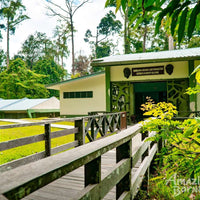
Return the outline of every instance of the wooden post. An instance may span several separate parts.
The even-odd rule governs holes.
[[[45,124],[45,157],[47,157],[51,155],[51,128],[50,124]]]
[[[144,177],[142,182],[141,189],[147,191],[148,194],[149,180],[150,173],[150,169],[148,166],[146,173],[145,172]],[[142,158],[142,162],[145,158],[145,157],[149,155],[150,147],[148,147],[146,151],[143,153]],[[142,133],[142,141],[145,140],[146,136],[147,138],[149,134],[147,130],[145,133]]]
[[[85,144],[85,119],[83,118],[79,120],[75,120],[75,127],[78,128],[78,133],[75,134],[75,140],[78,140],[79,147],[80,146],[84,144]]]
[[[94,122],[95,118],[90,119],[92,120],[91,127],[91,136],[93,140],[94,142],[95,140],[95,138],[94,131],[95,133],[94,128]]]
[[[120,128],[121,130],[126,129],[127,129],[127,114],[128,113],[124,112],[120,114]]]
[[[103,134],[106,135],[107,133],[106,129],[107,131],[106,124],[106,116],[107,115],[103,116],[102,127]]]
[[[90,184],[95,184],[100,183],[101,179],[101,156],[93,160],[86,164],[84,170],[85,168],[85,187],[89,185]]]
[[[116,148],[116,160],[117,162],[121,161],[121,160],[126,158],[130,158],[132,154],[132,140],[129,141],[123,144]],[[128,174],[116,185],[116,199],[117,199],[121,196],[123,192],[128,191],[130,191],[131,185],[131,167],[130,170]]]

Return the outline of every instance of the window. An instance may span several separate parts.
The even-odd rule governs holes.
[[[63,94],[63,98],[93,98],[93,91],[83,91],[79,92],[64,92]]]

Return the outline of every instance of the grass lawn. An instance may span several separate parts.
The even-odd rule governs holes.
[[[44,141],[40,141],[42,142],[39,142],[11,149],[3,151],[0,152],[0,165],[10,161],[24,157],[38,152],[44,151]],[[44,126],[31,126],[29,127],[23,127],[7,129],[0,129],[0,142],[26,137],[27,137],[44,133]],[[53,148],[60,145],[74,141],[74,134],[52,139],[51,143],[51,147]],[[11,124],[13,123],[3,122],[0,121],[0,125],[4,125]],[[62,129],[56,128],[51,128],[51,132],[60,130]]]
[[[40,141],[42,142],[39,142],[22,146],[0,152],[0,165],[32,154],[40,152],[45,150],[45,146],[44,141]],[[42,126],[36,125],[38,126],[22,127],[6,129],[0,129],[0,142],[5,142],[5,141],[17,139],[31,136],[36,135],[43,134],[44,132],[44,126]],[[51,148],[53,148],[59,146],[63,144],[69,143],[74,141],[74,134],[73,134],[65,136],[56,138],[55,138],[51,140]],[[65,121],[67,122],[63,122],[53,123],[56,124],[67,125],[74,126],[74,122],[69,122]],[[44,118],[36,118],[32,119],[25,119],[23,120],[34,121],[40,121]],[[0,126],[3,125],[13,124],[14,123],[4,122],[0,121]],[[51,127],[51,131],[53,132],[55,131],[62,130],[62,129]],[[89,141],[87,137],[86,136],[85,141],[87,144]],[[97,138],[101,137],[100,133],[98,133]]]

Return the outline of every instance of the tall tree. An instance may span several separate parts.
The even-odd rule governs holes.
[[[79,8],[83,6],[83,5],[89,1],[90,0],[81,0],[83,1],[75,0],[65,0],[66,9],[50,0],[45,0],[47,1],[49,5],[47,5],[48,10],[50,10],[52,16],[58,16],[65,21],[67,22],[65,23],[70,25],[71,36],[72,50],[72,73],[73,75],[75,71],[74,62],[75,58],[74,41],[74,33],[75,29],[74,28],[74,24],[73,19],[75,14]]]
[[[117,18],[116,17],[112,11],[109,11],[106,15],[106,16],[102,18],[99,24],[96,29],[96,33],[94,36],[89,28],[87,31],[86,31],[84,40],[85,42],[89,42],[93,47],[94,45],[94,57],[97,58],[103,57],[109,55],[111,51],[109,46],[108,46],[111,42],[106,41],[111,34],[113,36],[115,33],[119,33],[122,27],[122,25],[120,21],[115,19]],[[101,53],[101,52],[105,46],[105,50],[104,53]],[[105,53],[106,52],[108,53]]]
[[[43,42],[45,38],[46,40],[46,35],[42,33],[38,32],[37,31],[34,35],[30,35],[24,42],[22,45],[22,49],[19,51],[19,55],[21,55],[25,60],[27,64],[27,67],[32,70],[34,64],[39,58],[43,56],[42,54],[43,50]]]
[[[70,27],[69,23],[68,26],[60,21],[59,20],[59,25],[57,25],[54,31],[55,42],[57,49],[57,62],[60,63],[63,68],[64,68],[64,58],[68,56],[69,54],[69,50],[67,45],[67,41],[70,36],[69,33],[70,35]]]
[[[57,53],[57,44],[53,41],[47,37],[45,33],[37,32],[36,31],[34,35],[30,35],[24,42],[21,49],[18,54],[25,59],[28,68],[32,70],[34,63],[40,59],[41,58],[48,58],[56,60],[59,55]]]
[[[1,24],[1,28],[2,26],[7,32],[7,69],[9,66],[9,58],[10,60],[9,51],[9,40],[10,34],[14,34],[15,32],[16,26],[22,22],[23,21],[30,18],[26,15],[23,15],[23,12],[26,10],[24,6],[21,2],[21,0],[8,0],[6,1],[2,1],[2,6],[0,10],[0,18],[5,19],[5,24]]]

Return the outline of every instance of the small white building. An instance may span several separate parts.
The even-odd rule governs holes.
[[[99,73],[87,75],[82,77],[72,79],[64,81],[59,83],[48,85],[47,88],[50,89],[59,90],[60,92],[60,115],[63,116],[76,116],[87,115],[89,111],[90,112],[97,111],[106,111],[105,78],[105,73],[103,72],[99,72]]]
[[[0,118],[25,118],[29,117],[30,118],[35,117],[39,117],[43,116],[50,117],[59,116],[60,114],[60,101],[55,97],[50,97],[52,98],[42,99],[30,99],[26,98],[20,99],[0,99]]]

